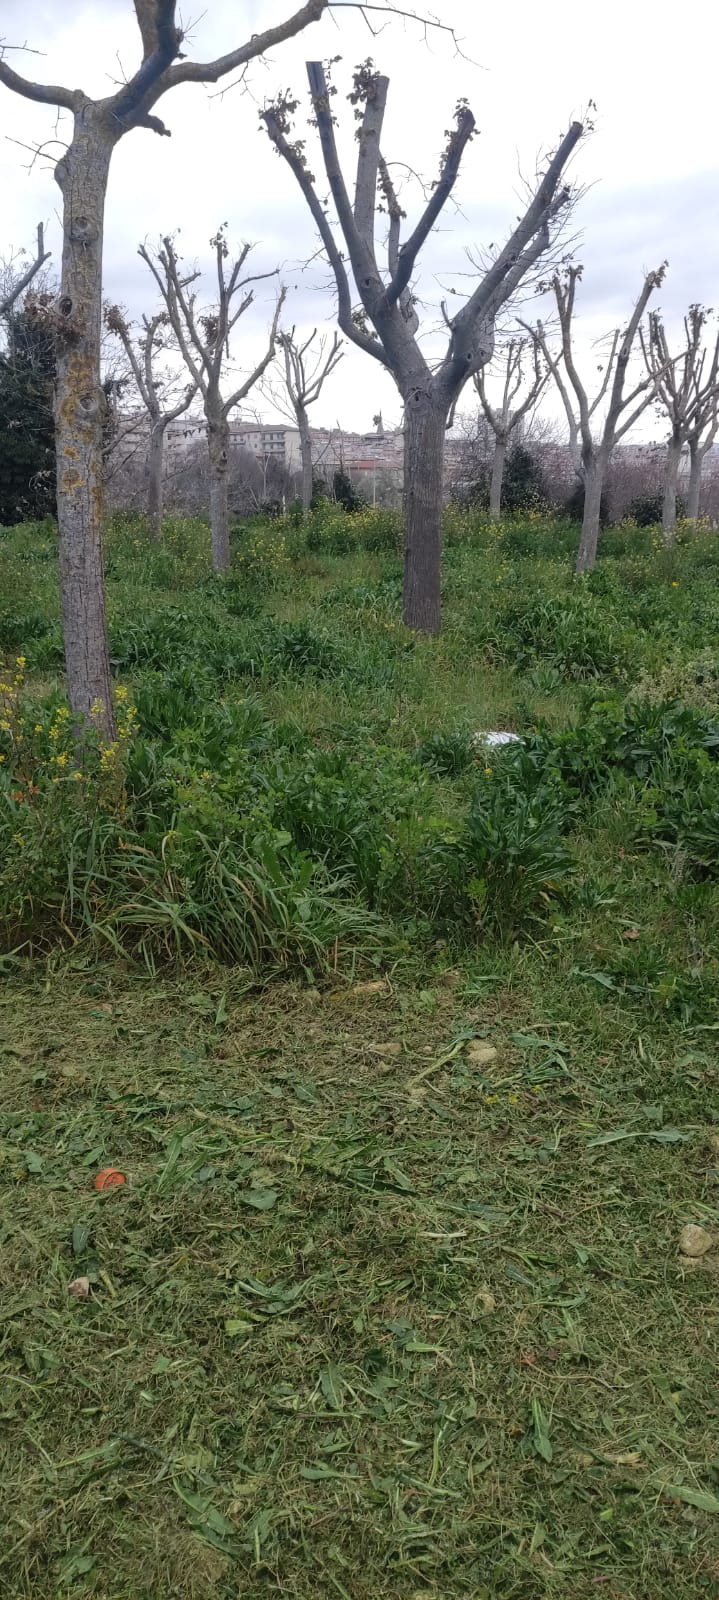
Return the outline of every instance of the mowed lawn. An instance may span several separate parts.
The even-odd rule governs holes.
[[[590,1600],[673,1600],[719,1593],[719,1123],[717,893],[709,823],[674,822],[679,776],[671,751],[660,771],[640,750],[613,780],[580,789],[564,834],[574,865],[562,893],[455,937],[446,917],[434,928],[419,886],[409,914],[383,903],[388,867],[370,885],[369,844],[345,891],[367,922],[312,961],[280,956],[263,971],[213,960],[197,943],[169,960],[123,953],[74,923],[4,947],[0,996],[0,1462],[0,1593],[35,1600],[264,1600],[385,1600]],[[670,703],[704,708],[713,688],[685,665],[714,645],[715,570],[689,549],[663,570],[645,548],[646,586],[630,549],[609,549],[594,586],[576,600],[562,550],[531,553],[532,528],[449,544],[445,638],[409,649],[396,622],[396,556],[362,547],[283,550],[264,585],[246,576],[248,623],[209,588],[191,551],[144,553],[127,533],[109,546],[111,626],[128,634],[143,611],[222,616],[226,628],[315,628],[283,637],[370,655],[373,675],[262,666],[222,689],[332,750],[343,726],[380,768],[429,745],[432,802],[451,846],[473,786],[493,783],[493,756],[453,774],[467,729],[501,727],[552,738],[630,700],[636,680],[675,671]],[[5,551],[15,624],[53,609],[53,568],[20,533]],[[25,649],[30,693],[51,696],[59,673],[36,622]],[[681,1235],[690,1223],[710,1236],[706,1253],[688,1258]],[[502,587],[529,596],[533,635]],[[142,706],[142,664],[118,669]],[[521,892],[522,875],[491,878],[505,897]],[[94,1180],[109,1167],[125,1180],[98,1191]],[[406,846],[400,826],[389,838],[395,860]],[[543,635],[534,603],[551,606]],[[568,617],[557,640],[557,595]]]

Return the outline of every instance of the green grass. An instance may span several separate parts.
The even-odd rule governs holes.
[[[352,847],[357,876],[332,892],[346,929],[332,939],[307,888],[292,926],[253,903],[265,954],[240,966],[208,961],[188,942],[171,966],[154,945],[154,973],[121,949],[104,955],[92,927],[45,911],[1,957],[0,1026],[0,1594],[37,1600],[265,1600],[455,1600],[675,1600],[719,1593],[719,1404],[716,1385],[719,1242],[718,897],[709,813],[698,841],[691,794],[714,783],[712,757],[694,747],[700,722],[668,722],[666,751],[631,709],[635,688],[714,713],[708,656],[698,679],[687,664],[714,646],[719,584],[711,537],[664,562],[647,536],[613,532],[592,585],[572,585],[563,529],[529,522],[499,532],[450,520],[443,639],[411,642],[397,625],[397,561],[367,518],[326,538],[359,546],[341,555],[288,530],[286,552],[253,554],[254,571],[229,589],[206,581],[206,534],[190,524],[173,523],[165,551],[147,550],[136,525],[116,527],[109,542],[110,610],[116,644],[126,653],[159,612],[182,612],[184,636],[220,677],[197,678],[252,734],[239,776],[191,706],[178,730],[150,741],[163,785],[178,780],[189,825],[247,831],[245,782],[268,829],[312,830],[305,767],[344,748],[361,764],[321,789],[333,862],[349,849],[340,824],[369,775]],[[420,882],[411,908],[374,854],[385,833],[396,859],[414,860],[400,808],[415,787],[425,870],[437,871],[430,841],[458,835],[474,798],[491,799],[502,763],[463,765],[461,730],[507,725],[532,738],[544,722],[537,760],[564,763],[565,838],[575,864],[564,895],[511,920],[523,875],[488,880],[510,901],[502,927],[479,923],[474,938],[428,916]],[[1,626],[28,657],[33,705],[59,688],[51,635],[58,609],[51,533],[27,528],[0,537]],[[699,1267],[680,1262],[679,1235],[687,1222],[703,1224],[717,1242]],[[121,929],[122,885],[94,877],[92,915]],[[256,675],[223,675],[217,641],[264,652]],[[455,776],[414,763],[416,750],[451,730]],[[119,876],[132,817],[103,812]],[[125,1186],[98,1194],[93,1179],[107,1165],[125,1174]],[[164,789],[136,815],[147,845]],[[125,663],[120,675],[138,695],[148,668]],[[87,1299],[68,1293],[75,1279],[88,1279]],[[177,661],[153,667],[161,685]],[[200,778],[213,747],[218,771]],[[223,918],[222,899],[201,914]]]

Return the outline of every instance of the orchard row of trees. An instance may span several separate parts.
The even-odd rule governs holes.
[[[577,570],[591,568],[596,555],[602,485],[613,449],[649,403],[662,403],[671,417],[673,452],[688,447],[699,464],[716,429],[717,358],[704,351],[705,313],[693,306],[687,318],[687,350],[673,356],[658,312],[643,331],[645,309],[663,280],[664,265],[647,275],[625,330],[616,331],[598,392],[591,397],[576,367],[573,319],[581,266],[550,266],[576,195],[566,171],[586,129],[574,121],[535,181],[508,241],[476,269],[475,283],[452,316],[444,304],[445,353],[430,361],[415,283],[422,250],[454,191],[476,127],[468,103],[459,99],[429,197],[408,229],[383,139],[389,80],[368,60],[355,70],[349,98],[356,121],[357,161],[351,182],[343,169],[338,148],[331,67],[315,60],[308,63],[309,107],[322,161],[322,183],[314,177],[294,125],[300,101],[286,93],[264,107],[260,124],[308,208],[334,280],[338,331],[328,346],[317,347],[280,328],[286,290],[279,283],[265,353],[240,384],[227,377],[231,334],[252,303],[257,282],[278,272],[247,272],[249,245],[232,261],[223,229],[215,235],[216,286],[211,306],[197,305],[197,272],[185,270],[169,233],[157,249],[139,248],[160,296],[160,310],[144,318],[138,342],[121,307],[103,306],[102,261],[105,202],[113,151],[131,129],[169,133],[154,107],[180,83],[216,83],[307,28],[327,11],[331,0],[308,0],[282,22],[208,63],[188,59],[176,0],[133,0],[142,56],[137,69],[112,94],[94,101],[82,90],[31,81],[15,71],[0,48],[0,82],[8,91],[71,113],[72,135],[55,171],[63,199],[63,250],[59,292],[25,300],[22,316],[33,320],[52,352],[59,549],[68,691],[75,719],[95,721],[110,738],[114,732],[103,569],[103,470],[114,391],[102,374],[103,327],[119,341],[151,425],[151,519],[157,533],[162,513],[162,448],[167,426],[198,397],[206,419],[213,562],[219,572],[229,567],[227,492],[230,413],[264,377],[279,349],[303,452],[303,499],[312,493],[308,410],[341,356],[340,334],[392,376],[401,400],[404,420],[405,623],[430,634],[440,629],[440,533],[445,435],[466,387],[473,384],[496,441],[491,512],[499,510],[504,460],[512,434],[549,382],[555,383],[567,416],[573,460],[584,489],[584,516]],[[547,260],[551,273],[542,286],[554,297],[557,328],[525,323],[507,348],[505,383],[499,406],[488,398],[484,375],[494,356],[498,324],[522,285],[535,285]],[[43,267],[44,241],[39,235],[37,256],[10,293],[17,299]],[[644,372],[638,381],[629,378],[629,362],[641,329]],[[170,348],[181,357],[186,376],[166,371]],[[525,357],[531,366],[528,390],[520,394]],[[671,489],[668,481],[665,526],[671,532]]]

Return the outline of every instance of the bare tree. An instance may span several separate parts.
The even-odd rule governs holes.
[[[550,162],[514,232],[459,311],[451,318],[445,313],[449,339],[444,360],[432,368],[417,337],[420,321],[410,283],[421,251],[455,186],[462,158],[475,129],[475,119],[464,101],[459,102],[436,182],[423,213],[409,237],[401,244],[402,209],[380,145],[389,83],[369,61],[355,71],[351,96],[358,122],[358,161],[353,203],[339,162],[327,75],[321,62],[310,62],[307,73],[325,169],[362,310],[353,311],[349,274],[304,155],[304,144],[292,138],[292,117],[298,103],[285,95],[262,113],[270,138],[294,174],[310,210],[335,277],[340,329],[351,341],[391,372],[405,405],[405,552],[404,621],[412,628],[432,633],[439,631],[442,485],[445,427],[465,383],[492,357],[496,314],[550,244],[553,227],[567,207],[571,190],[559,184],[566,164],[583,132],[583,124],[573,123]],[[379,266],[375,244],[379,199],[389,218],[386,273]]]
[[[668,416],[671,430],[668,441],[665,467],[662,530],[668,543],[673,543],[677,514],[677,488],[682,455],[690,440],[703,433],[707,422],[717,411],[717,359],[719,355],[719,338],[715,347],[713,359],[705,372],[707,352],[702,346],[707,313],[703,307],[692,303],[684,320],[685,341],[683,350],[673,359],[670,354],[664,323],[660,313],[650,313],[646,335],[639,331],[646,368],[654,381],[655,391],[660,407]],[[701,472],[695,469],[696,491],[693,497],[698,508],[698,495]],[[693,465],[699,453],[695,445]]]
[[[306,515],[310,507],[313,489],[313,466],[312,443],[308,409],[319,397],[326,380],[342,358],[344,353],[339,335],[335,332],[328,351],[326,337],[321,335],[317,351],[312,349],[317,333],[317,328],[302,345],[297,342],[294,327],[289,333],[281,332],[278,337],[284,360],[284,375],[286,390],[299,433],[302,475],[301,482],[302,511]]]
[[[706,455],[711,449],[719,431],[719,338],[714,350],[712,361],[713,380],[707,387],[706,395],[701,407],[697,411],[688,438],[690,469],[686,508],[687,519],[695,522],[699,519],[702,477]]]
[[[545,387],[549,377],[549,368],[543,365],[541,347],[535,331],[530,338],[511,338],[503,351],[504,381],[500,406],[496,407],[491,404],[486,391],[485,367],[474,374],[474,382],[484,415],[494,437],[494,446],[490,484],[489,510],[490,520],[497,521],[501,514],[501,496],[507,450],[512,434],[536,404]],[[523,388],[525,359],[531,350],[532,372],[529,386],[524,397],[517,405],[512,405]]]
[[[102,539],[103,500],[102,447],[104,401],[100,371],[100,343],[102,312],[102,252],[105,200],[111,159],[117,143],[133,129],[148,129],[162,136],[169,131],[152,109],[164,94],[184,83],[214,83],[236,71],[321,18],[330,0],[308,0],[281,23],[252,35],[248,41],[211,62],[195,62],[182,57],[183,31],[177,20],[177,0],[133,0],[142,49],[142,64],[113,94],[94,101],[81,89],[35,82],[17,73],[6,60],[6,46],[0,47],[0,84],[25,98],[71,112],[73,135],[54,172],[63,196],[63,248],[61,289],[56,308],[57,385],[56,428],[60,562],[67,680],[71,707],[78,722],[90,718],[111,737],[115,733],[106,618]]]
[[[155,278],[166,307],[169,322],[191,377],[201,395],[206,419],[210,477],[210,514],[213,569],[217,572],[229,571],[230,561],[227,479],[230,441],[229,414],[258,382],[274,357],[278,323],[285,296],[283,288],[277,299],[266,352],[259,364],[226,398],[222,393],[223,370],[230,353],[230,336],[237,323],[254,302],[254,283],[275,276],[278,270],[241,277],[241,272],[253,246],[245,243],[227,273],[228,248],[222,228],[210,241],[216,252],[217,300],[207,312],[197,312],[195,291],[188,293],[188,287],[198,276],[183,277],[173,242],[166,235],[154,258],[143,244],[138,251]]]
[[[126,316],[118,305],[105,307],[105,324],[121,342],[137,389],[150,420],[150,433],[148,459],[148,501],[147,508],[150,534],[153,539],[160,540],[162,531],[164,444],[167,427],[188,409],[197,390],[195,379],[186,385],[181,396],[172,403],[172,395],[177,389],[172,375],[158,369],[158,362],[167,350],[167,328],[170,320],[166,311],[156,313],[150,318],[142,314],[143,332],[136,348]]]
[[[625,436],[651,401],[657,380],[649,374],[625,394],[627,371],[635,340],[650,296],[662,283],[666,269],[666,262],[657,271],[648,272],[624,333],[614,330],[601,384],[594,399],[590,400],[575,363],[573,347],[573,319],[577,284],[583,273],[582,265],[569,265],[563,273],[556,272],[546,286],[554,293],[560,326],[562,353],[567,382],[560,370],[559,360],[551,354],[543,324],[539,322],[536,332],[543,354],[556,383],[567,416],[570,449],[577,473],[584,485],[584,506],[582,530],[575,570],[579,573],[594,569],[599,533],[602,489],[607,466],[616,443]],[[602,423],[595,436],[595,420],[606,398],[608,402]]]
[[[40,222],[37,228],[37,244],[35,257],[26,270],[15,278],[11,263],[8,270],[7,281],[0,289],[0,318],[6,316],[18,299],[28,287],[50,256],[51,252],[44,250],[44,227]]]

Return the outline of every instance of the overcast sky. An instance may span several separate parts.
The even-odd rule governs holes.
[[[626,316],[645,271],[668,258],[669,272],[656,301],[675,330],[690,301],[719,302],[719,141],[715,135],[718,22],[713,0],[696,0],[684,25],[665,26],[656,7],[639,0],[605,0],[602,8],[523,0],[490,8],[476,0],[434,0],[435,10],[457,30],[462,56],[448,35],[395,18],[374,40],[362,15],[343,6],[252,69],[247,92],[182,85],[155,108],[173,132],[170,140],[139,130],[124,137],[113,157],[105,233],[105,293],[135,315],[154,308],[153,287],[137,254],[138,243],[177,229],[184,259],[210,267],[209,236],[226,221],[230,244],[256,240],[253,264],[258,272],[280,264],[289,292],[286,320],[306,329],[331,323],[334,305],[327,274],[318,264],[301,271],[317,244],[295,181],[258,128],[258,105],[288,85],[303,95],[302,126],[312,167],[320,171],[313,130],[306,128],[305,59],[339,55],[335,110],[345,126],[344,146],[352,160],[353,112],[344,99],[353,65],[370,54],[392,81],[383,147],[388,157],[432,178],[457,98],[469,98],[480,134],[467,150],[455,199],[425,253],[419,286],[432,328],[443,291],[469,287],[467,250],[504,240],[520,207],[522,179],[592,100],[595,128],[574,159],[573,176],[586,190],[574,217],[575,253],[586,265],[581,292],[581,354],[588,383],[600,358],[594,341]],[[131,0],[0,0],[0,28],[6,43],[39,53],[9,56],[16,71],[102,95],[137,65],[139,40]],[[30,242],[41,218],[57,265],[60,257],[59,194],[49,164],[20,147],[67,136],[69,118],[0,90],[0,182],[4,202],[0,255]],[[293,10],[297,0],[186,0],[181,10],[191,57],[205,60],[225,52]],[[380,406],[389,422],[399,421],[400,405],[391,379],[369,358],[350,350],[315,408],[315,422],[367,430]],[[246,370],[259,359],[274,292],[270,282],[238,330],[237,361]],[[408,182],[401,197],[411,222],[423,202],[418,188]]]

